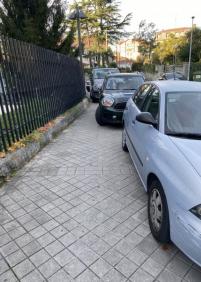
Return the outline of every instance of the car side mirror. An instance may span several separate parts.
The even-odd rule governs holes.
[[[159,126],[158,125],[157,121],[153,118],[152,114],[148,112],[143,112],[141,113],[136,116],[136,120],[139,122],[146,124],[149,124],[155,127]]]

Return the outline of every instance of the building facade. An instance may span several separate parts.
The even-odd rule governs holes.
[[[162,30],[158,32],[157,31],[156,38],[156,42],[161,42],[167,39],[171,35],[173,35],[178,38],[184,36],[185,36],[186,32],[190,31],[192,29],[189,27],[182,27],[180,28],[174,28],[170,29]]]

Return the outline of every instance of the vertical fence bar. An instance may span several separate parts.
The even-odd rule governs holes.
[[[22,134],[20,118],[19,108],[17,104],[16,98],[16,94],[15,79],[15,74],[12,67],[14,59],[14,55],[13,57],[12,54],[10,47],[8,38],[5,38],[5,46],[7,51],[6,60],[8,62],[7,65],[7,69],[10,74],[9,77],[9,82],[11,89],[11,97],[13,105],[15,122],[15,126],[17,133],[17,142],[23,136]]]
[[[15,91],[14,95],[16,96],[15,99],[17,100],[17,104],[19,111],[20,123],[19,121],[20,136],[21,138],[25,136],[26,136],[26,131],[24,121],[24,116],[22,108],[22,103],[21,98],[19,94],[18,83],[17,84],[18,73],[17,66],[16,68],[17,62],[15,52],[14,44],[14,40],[9,38],[8,41],[10,57],[12,63],[11,66],[11,73],[15,74],[12,77],[14,85]]]
[[[16,140],[17,132],[15,126],[15,121],[14,114],[11,97],[10,94],[10,86],[8,82],[8,71],[6,68],[6,58],[5,54],[6,52],[4,44],[4,39],[2,36],[1,40],[2,50],[0,48],[0,56],[2,59],[1,63],[3,78],[5,83],[6,89],[6,93],[3,89],[3,95],[6,111],[6,119],[8,120],[9,128],[8,134],[10,133],[13,144]]]

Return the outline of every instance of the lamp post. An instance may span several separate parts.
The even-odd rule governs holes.
[[[192,48],[193,33],[193,21],[195,17],[193,15],[191,19],[192,19],[192,26],[191,31],[190,42],[189,55],[188,70],[187,80],[190,80],[190,72],[191,62]]]
[[[80,19],[85,19],[86,17],[83,12],[79,7],[77,2],[75,1],[76,6],[76,10],[70,14],[69,19],[72,20],[76,20],[77,22],[78,39],[79,49],[79,51],[80,63],[83,70],[83,62],[82,58],[83,54],[82,49],[81,34]]]

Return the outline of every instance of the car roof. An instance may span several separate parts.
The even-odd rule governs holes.
[[[147,82],[153,84],[154,84],[161,90],[163,91],[160,91],[164,93],[167,92],[193,92],[191,91],[199,92],[197,91],[201,92],[201,82],[192,81],[176,80],[160,80],[158,81]]]
[[[113,74],[108,74],[107,77],[115,77],[118,76],[116,77],[123,76],[130,76],[143,77],[142,74],[130,73],[111,73]]]

